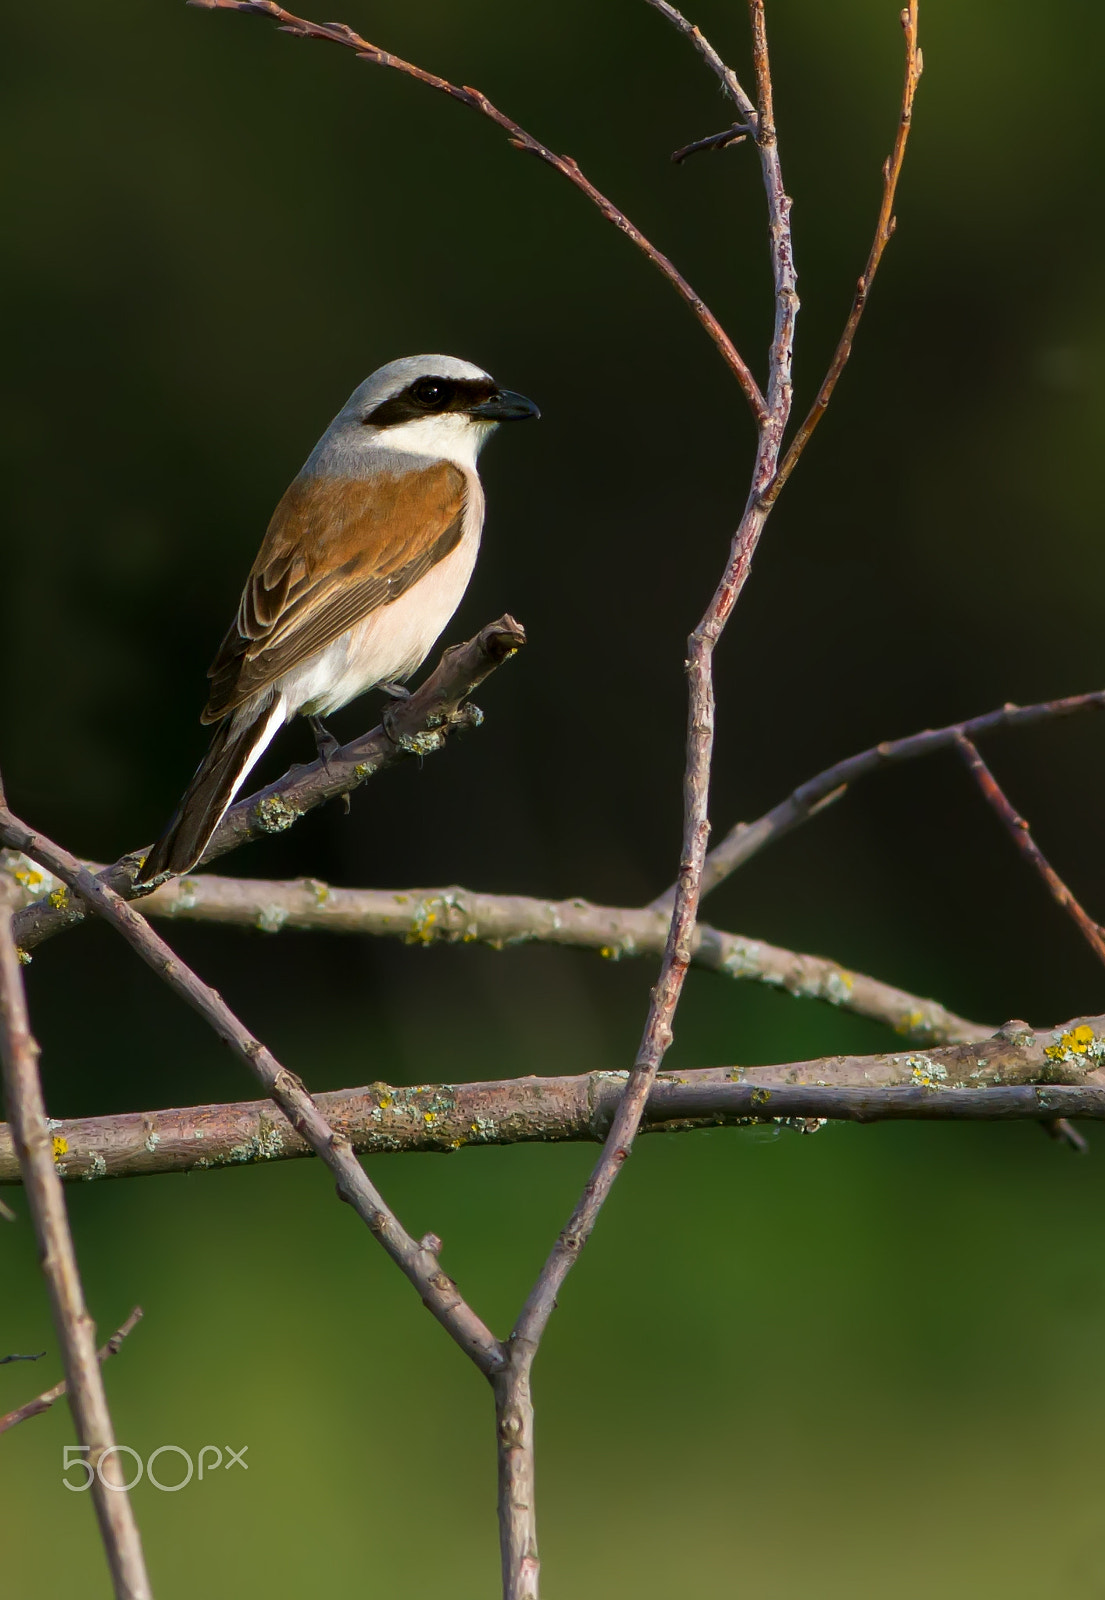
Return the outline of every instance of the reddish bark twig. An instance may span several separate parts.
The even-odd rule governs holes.
[[[5,1097],[47,1287],[55,1329],[63,1355],[69,1403],[79,1444],[87,1450],[91,1492],[116,1600],[151,1600],[151,1591],[131,1502],[124,1488],[111,1419],[96,1350],[94,1325],[86,1306],[60,1178],[56,1170],[38,1068],[38,1049],[30,1029],[20,963],[10,924],[14,886],[0,880],[0,1059]]]
[[[767,493],[771,502],[777,497],[821,420],[851,353],[855,335],[866,306],[871,286],[896,225],[893,208],[912,124],[913,103],[923,67],[923,58],[918,42],[918,0],[909,0],[900,17],[905,39],[905,68],[900,115],[893,149],[883,168],[883,192],[874,238],[863,274],[858,281],[849,315],[817,397],[790,443],[778,472]]]
[[[49,1409],[67,1392],[67,1382],[63,1380],[19,1407],[0,1417],[0,1435],[24,1421]],[[97,1360],[101,1365],[110,1357],[117,1354],[123,1342],[143,1316],[142,1308],[136,1306],[128,1318],[103,1346],[97,1351]]]
[[[1019,815],[1003,791],[973,742],[965,734],[958,734],[956,742],[964,761],[987,801],[1000,819],[1019,851],[1045,882],[1054,900],[1073,920],[1100,961],[1105,965],[1105,931],[1084,909],[1071,891],[1051,866],[1030,833],[1028,822]]]
[[[574,158],[553,152],[495,106],[483,92],[467,86],[459,86],[365,40],[343,23],[317,23],[294,15],[272,0],[188,0],[189,4],[202,9],[234,11],[267,17],[292,36],[337,44],[354,51],[360,59],[399,72],[478,112],[505,132],[513,147],[532,155],[561,174],[596,206],[602,216],[638,248],[677,292],[714,343],[739,384],[756,420],[763,422],[766,403],[755,378],[721,323],[674,265],[582,171]]]

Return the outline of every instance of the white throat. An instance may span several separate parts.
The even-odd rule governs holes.
[[[461,413],[447,413],[415,419],[374,431],[373,444],[382,449],[453,462],[462,468],[475,472],[477,456],[487,439],[497,426],[496,422],[475,420]]]

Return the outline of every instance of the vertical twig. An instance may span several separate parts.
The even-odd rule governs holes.
[[[776,472],[792,396],[792,343],[798,303],[789,219],[791,203],[783,184],[774,118],[771,74],[762,0],[749,0],[757,87],[756,136],[767,199],[775,304],[766,415],[761,421],[751,487],[723,576],[708,608],[688,642],[688,723],[683,791],[684,815],[680,866],[666,947],[637,1056],[602,1152],[579,1201],[541,1271],[508,1341],[508,1369],[495,1379],[500,1454],[500,1520],[505,1600],[537,1600],[539,1570],[533,1490],[532,1406],[529,1380],[533,1360],[564,1281],[586,1242],[616,1178],[632,1147],[656,1073],[672,1040],[672,1024],[687,971],[709,833],[708,805],[715,711],[712,665],[714,650],[745,583],[770,506],[765,494]],[[737,85],[743,107],[749,102]]]
[[[65,1368],[68,1399],[79,1443],[87,1449],[92,1495],[117,1600],[150,1600],[151,1594],[139,1536],[120,1466],[95,1343],[95,1328],[85,1304],[60,1178],[56,1172],[37,1065],[38,1050],[30,1030],[19,958],[11,930],[15,885],[0,877],[0,1055],[7,1106]]]
[[[1017,848],[1043,879],[1055,901],[1070,915],[1101,962],[1105,965],[1105,930],[1091,918],[1049,863],[1033,839],[1027,821],[1019,815],[1001,788],[976,747],[966,735],[959,733],[956,739],[957,748],[988,802],[1001,820]]]

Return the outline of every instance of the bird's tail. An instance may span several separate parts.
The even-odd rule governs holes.
[[[143,863],[139,884],[146,884],[166,873],[178,877],[195,867],[238,790],[284,720],[286,707],[283,695],[248,716],[239,711],[225,718],[217,727],[208,750],[187,789],[170,824]]]

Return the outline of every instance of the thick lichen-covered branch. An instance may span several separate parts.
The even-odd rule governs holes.
[[[499,948],[533,941],[589,949],[610,960],[661,954],[668,934],[668,913],[650,908],[622,908],[596,905],[580,898],[557,901],[525,896],[476,893],[459,887],[402,890],[340,889],[311,879],[291,882],[227,878],[203,873],[170,883],[139,903],[143,915],[209,921],[273,933],[288,928],[401,938],[408,944],[479,943]],[[732,978],[763,983],[798,997],[816,999],[886,1024],[908,1041],[921,1044],[945,1044],[987,1037],[993,1029],[960,1017],[943,1006],[822,957],[804,954],[698,923],[687,939],[692,964]],[[30,897],[55,903],[66,893],[62,884],[17,852],[0,852],[0,863]]]
[[[654,1132],[760,1121],[793,1122],[803,1128],[812,1119],[1051,1120],[1063,1116],[1105,1118],[1105,1018],[1097,1015],[1036,1032],[1021,1022],[1010,1023],[985,1041],[940,1049],[842,1057],[758,1067],[721,1067],[660,1074],[646,1103],[643,1129]],[[362,1155],[424,1151],[447,1153],[475,1145],[604,1140],[627,1074],[596,1071],[587,1075],[400,1087],[383,1084],[319,1094],[314,1099],[330,1127]],[[308,1156],[312,1148],[270,1100],[54,1121],[51,1126],[57,1171],[71,1181],[172,1172],[192,1172]],[[8,1129],[0,1124],[0,1184],[18,1184],[19,1170]]]

